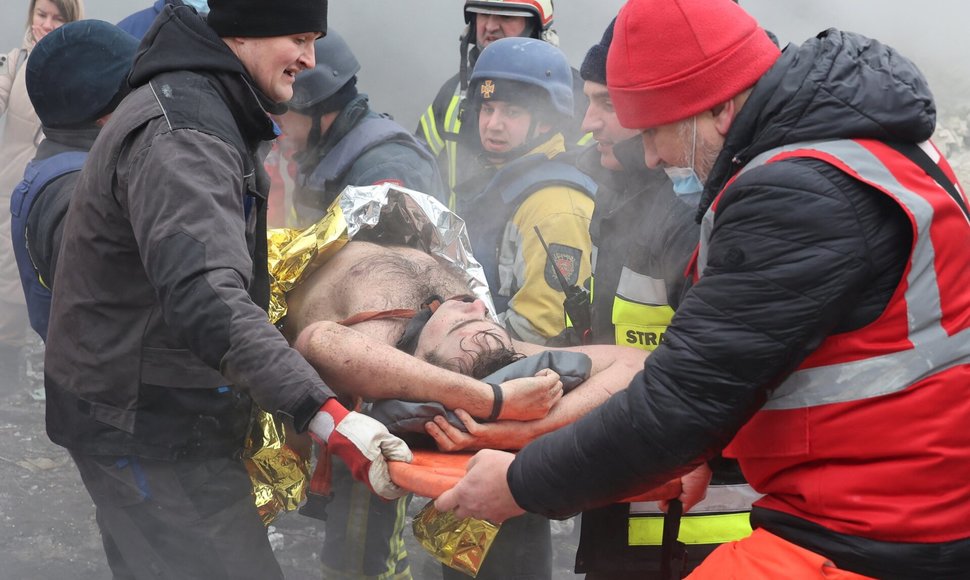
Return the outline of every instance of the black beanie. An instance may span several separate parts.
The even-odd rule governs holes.
[[[605,31],[603,36],[600,42],[589,49],[583,62],[580,71],[580,75],[583,80],[594,82],[605,85],[607,84],[606,75],[606,66],[608,53],[613,37],[614,26],[616,19],[614,18]]]
[[[327,0],[208,0],[210,10],[207,19],[208,25],[221,37],[271,37],[313,32],[327,33]]]
[[[49,33],[37,43],[26,64],[25,82],[28,94],[38,118],[45,127],[66,129],[86,125],[113,111],[125,93],[126,86],[124,82],[133,61],[138,45],[137,40],[113,24],[91,19],[68,23]]]

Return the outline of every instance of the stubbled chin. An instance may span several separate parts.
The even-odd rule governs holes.
[[[288,85],[284,87],[277,87],[273,95],[271,96],[275,102],[280,103],[284,103],[292,99],[293,95],[292,86]]]

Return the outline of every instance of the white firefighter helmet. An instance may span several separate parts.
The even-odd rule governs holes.
[[[464,6],[465,23],[470,23],[474,14],[496,14],[508,16],[515,16],[530,17],[534,19],[534,37],[540,39],[545,31],[549,30],[552,25],[554,8],[552,0],[466,0]]]

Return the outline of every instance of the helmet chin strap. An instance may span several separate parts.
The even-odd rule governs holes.
[[[468,86],[469,50],[470,39],[474,32],[474,18],[460,39],[460,66],[459,71],[460,89],[462,96],[466,93]]]
[[[321,127],[323,114],[319,113],[316,113],[311,116],[312,122],[307,138],[307,150],[311,150],[317,146],[322,140],[322,132]]]

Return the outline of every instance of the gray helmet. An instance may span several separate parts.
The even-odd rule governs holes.
[[[312,109],[316,105],[334,95],[360,71],[360,65],[346,41],[331,27],[325,36],[315,41],[315,50],[316,66],[297,75],[293,88],[293,96],[287,105],[290,109],[298,112]]]

